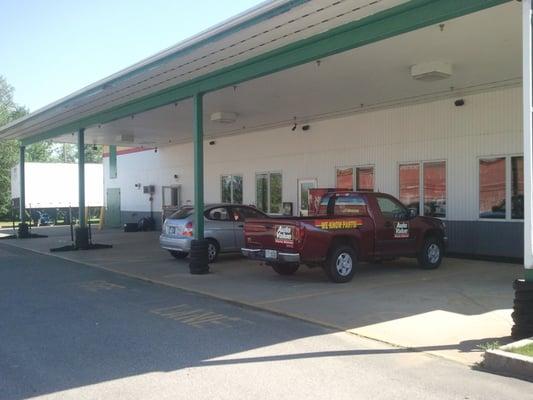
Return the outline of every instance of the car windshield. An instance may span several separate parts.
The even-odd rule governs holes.
[[[193,208],[189,207],[183,207],[174,213],[169,217],[167,218],[170,219],[175,220],[184,219],[192,215],[194,210]]]

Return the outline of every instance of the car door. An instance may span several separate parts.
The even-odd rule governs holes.
[[[231,209],[234,222],[234,229],[235,241],[238,249],[245,247],[244,234],[244,223],[247,218],[266,218],[267,216],[258,210],[250,207],[244,206],[233,206]]]
[[[375,205],[374,209],[378,211],[374,215],[376,235],[376,248],[378,255],[390,256],[409,255],[414,253],[416,244],[416,239],[413,231],[411,228],[411,222],[408,217],[408,210],[398,201],[391,196],[375,196]]]
[[[206,211],[205,216],[206,220],[205,233],[206,238],[210,237],[216,240],[220,247],[220,251],[224,252],[231,251],[235,251],[237,247],[236,247],[233,222],[230,217],[229,207],[223,206],[212,208]]]

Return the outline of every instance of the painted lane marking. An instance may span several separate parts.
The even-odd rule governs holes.
[[[210,325],[229,327],[230,328],[239,322],[250,322],[237,317],[232,317],[200,308],[193,308],[192,306],[185,304],[180,304],[180,305],[150,310],[151,313],[186,324],[186,325],[197,328],[204,328]]]
[[[91,292],[106,291],[117,289],[125,289],[125,286],[123,286],[104,281],[98,280],[94,281],[85,282],[78,285],[80,286],[80,287]]]

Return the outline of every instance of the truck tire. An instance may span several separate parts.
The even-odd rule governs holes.
[[[170,253],[174,258],[179,259],[183,259],[187,257],[188,256],[188,252],[177,251],[173,250],[169,250]]]
[[[345,245],[338,245],[332,249],[325,264],[325,270],[328,277],[332,282],[339,283],[345,283],[352,280],[357,264],[357,259],[355,251],[351,246]]]
[[[293,275],[299,268],[299,264],[295,263],[271,263],[270,265],[274,271],[278,273],[280,275],[286,276]]]
[[[421,251],[418,256],[418,262],[421,267],[428,270],[435,269],[439,267],[442,261],[443,255],[443,246],[441,241],[434,237],[429,237],[425,239],[425,240]]]

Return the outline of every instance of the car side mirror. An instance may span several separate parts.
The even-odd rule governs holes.
[[[418,211],[414,208],[409,208],[408,211],[408,215],[409,219],[415,218],[418,214]]]

